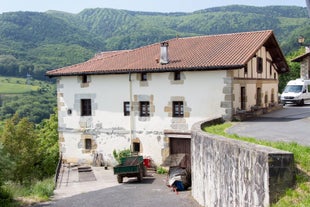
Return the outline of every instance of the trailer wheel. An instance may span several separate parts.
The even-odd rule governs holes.
[[[147,169],[144,165],[143,167],[143,176],[144,178],[147,174]]]
[[[117,175],[117,179],[118,183],[123,183],[123,177],[121,175]]]
[[[140,170],[137,178],[139,183],[140,182],[141,182],[143,178],[143,171],[141,168]]]

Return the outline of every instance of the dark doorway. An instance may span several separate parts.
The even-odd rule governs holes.
[[[241,110],[245,110],[246,108],[246,88],[245,87],[241,87]]]
[[[262,92],[261,88],[257,88],[257,92],[256,97],[257,95],[256,100],[256,104],[257,106],[261,106],[262,99],[261,94],[261,90]]]

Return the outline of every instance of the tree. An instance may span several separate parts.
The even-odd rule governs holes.
[[[301,48],[297,51],[295,51],[290,54],[287,56],[287,60],[290,70],[290,72],[289,73],[281,74],[279,78],[279,93],[281,93],[284,89],[288,81],[298,79],[296,78],[300,78],[300,64],[295,62],[292,62],[291,60],[304,53],[304,48]]]
[[[2,143],[0,141],[0,189],[4,181],[6,181],[6,179],[10,173],[10,170],[12,166],[12,163],[9,158],[9,155],[4,151]]]
[[[39,154],[41,159],[40,162],[40,168],[39,170],[41,174],[40,176],[41,178],[50,176],[54,174],[58,162],[59,154],[58,133],[58,119],[57,112],[55,109],[55,113],[51,115],[49,119],[43,120],[39,126]]]
[[[35,132],[35,125],[26,118],[20,118],[16,113],[11,119],[7,120],[2,134],[2,138],[5,151],[9,153],[9,159],[15,163],[10,176],[11,180],[20,182],[22,184],[29,184],[35,179],[37,171],[37,167],[38,155],[37,151],[38,147],[38,138]]]

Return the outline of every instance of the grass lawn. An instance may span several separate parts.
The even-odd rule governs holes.
[[[26,79],[20,78],[2,77],[0,77],[0,94],[20,94],[30,92],[32,91],[36,91],[40,88],[39,87],[38,85],[28,85],[26,81]]]

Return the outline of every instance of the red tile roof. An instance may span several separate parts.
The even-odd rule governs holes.
[[[267,29],[266,31],[247,32],[239,33],[216,35],[180,38],[168,40],[169,45],[168,49],[169,59],[169,64],[161,64],[157,61],[160,59],[160,44],[158,43],[149,45],[135,49],[129,50],[106,52],[102,53],[98,56],[96,56],[88,61],[78,64],[62,68],[49,71],[45,74],[48,76],[62,76],[88,74],[110,74],[136,72],[156,72],[182,70],[206,70],[229,69],[235,69],[242,68],[256,53],[264,45],[270,53],[277,66],[279,72],[285,72],[289,70],[288,66],[272,31]]]

